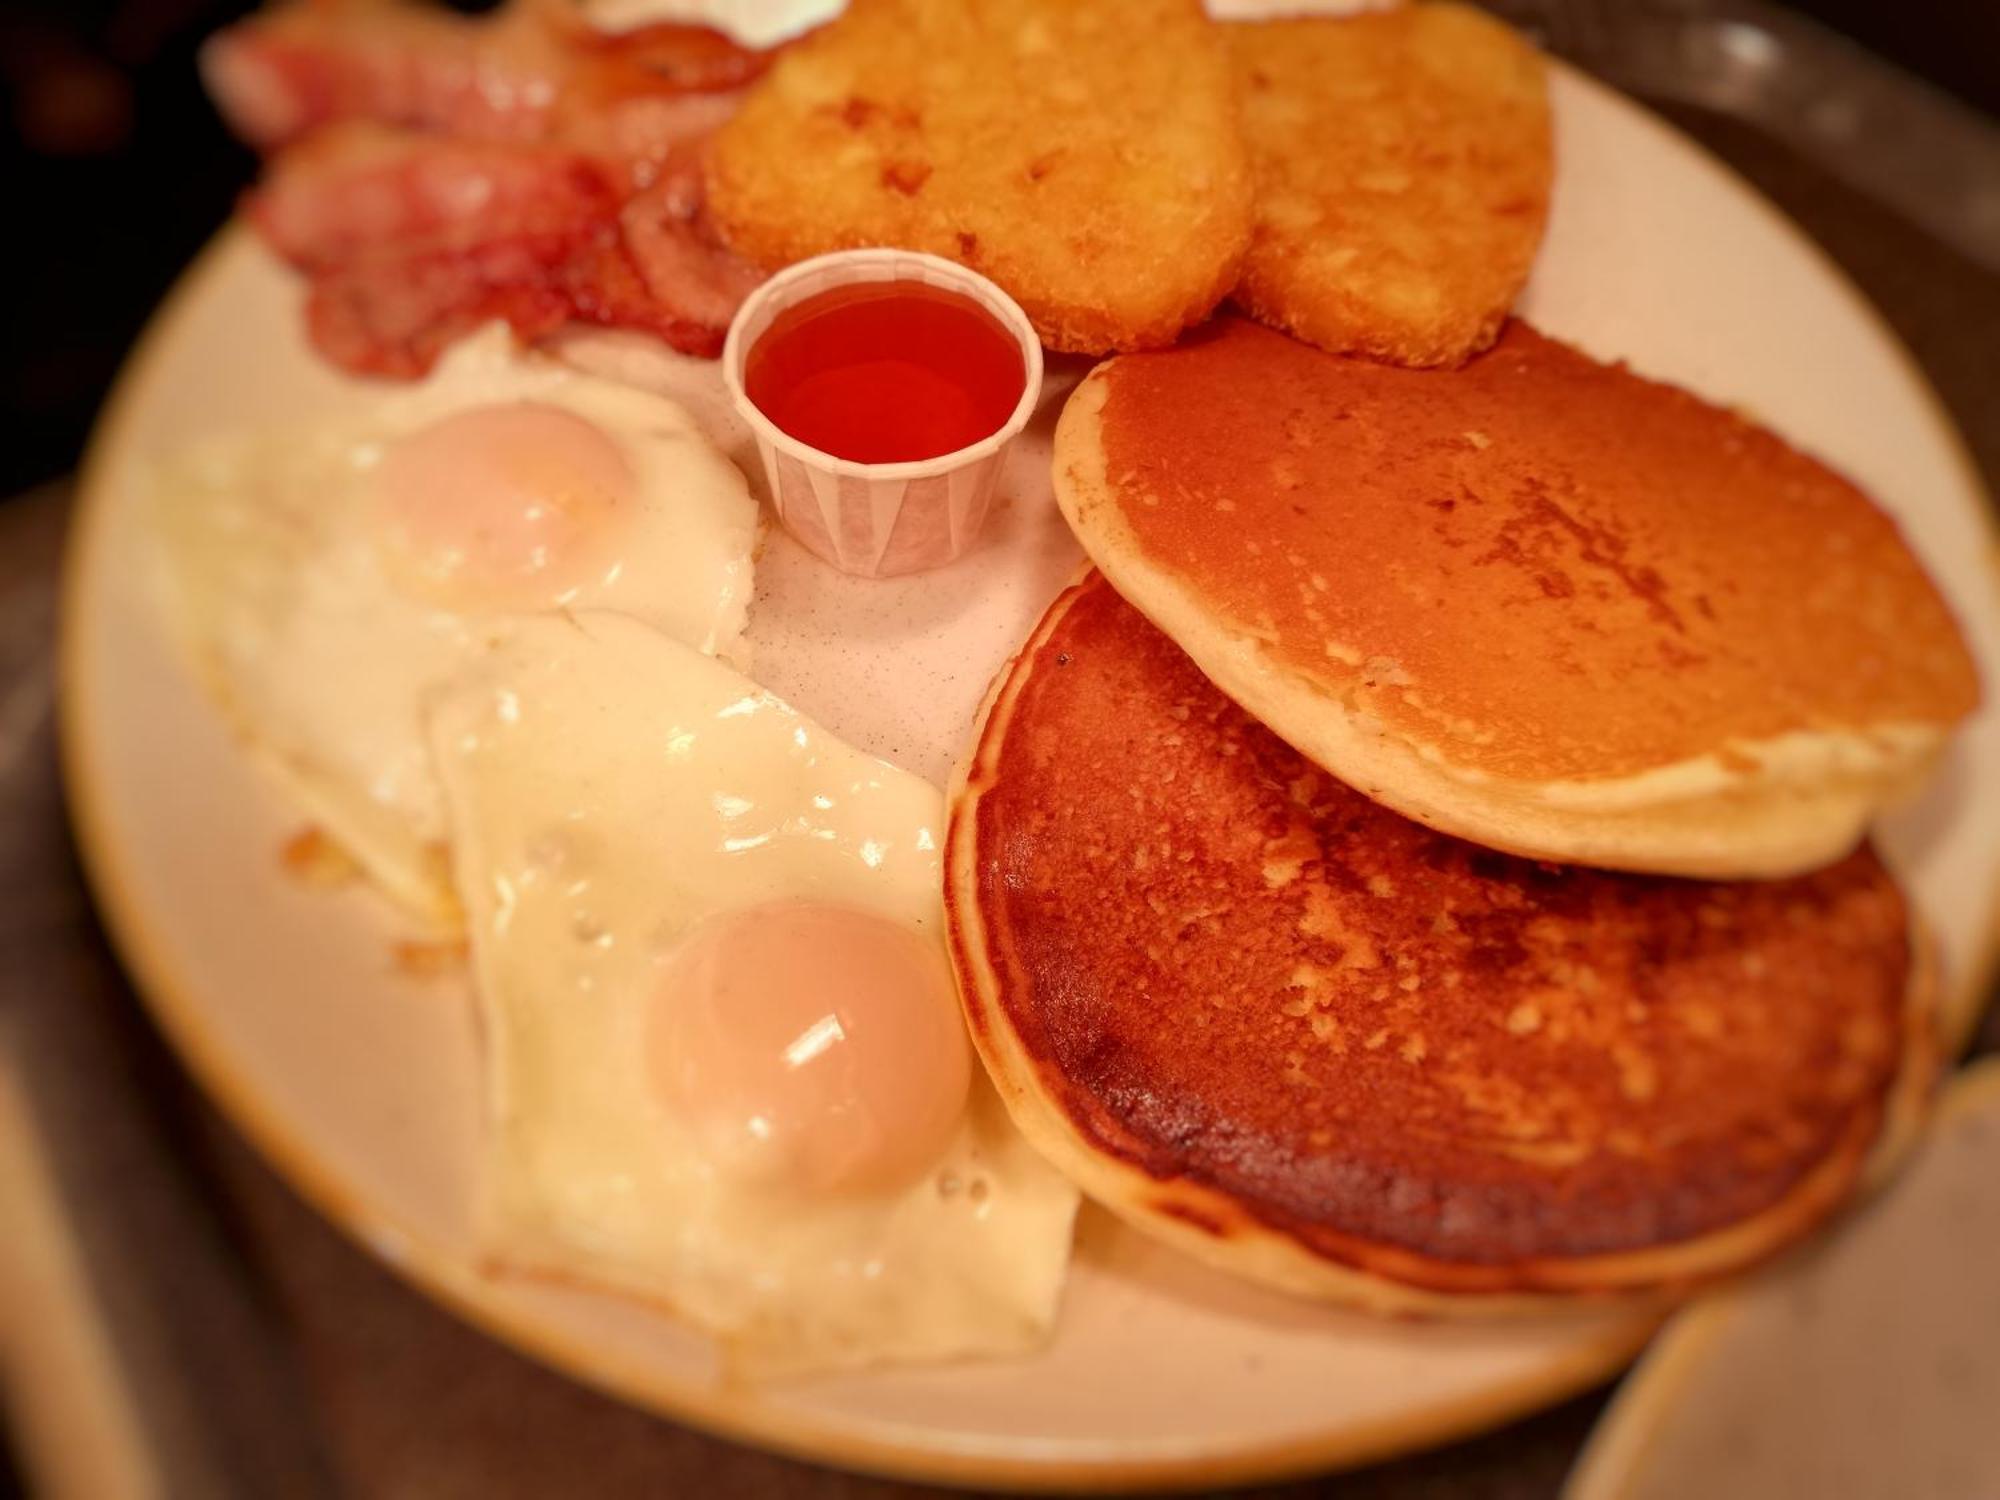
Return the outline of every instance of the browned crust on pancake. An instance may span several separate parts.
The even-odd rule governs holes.
[[[1765,1258],[1805,1234],[1855,1189],[1872,1152],[1905,1138],[1936,1069],[1930,987],[1911,951],[1901,894],[1867,851],[1813,877],[1772,885],[1715,886],[1538,866],[1475,849],[1403,821],[1327,778],[1233,706],[1095,575],[1059,599],[994,691],[954,798],[946,853],[948,922],[971,1032],[1018,1125],[1081,1186],[1137,1225],[1216,1264],[1291,1291],[1389,1310],[1510,1313],[1589,1295],[1674,1293]]]
[[[1256,181],[1253,239],[1234,300],[1257,318],[1321,347],[1417,366],[1455,365],[1491,343],[1527,278],[1545,229],[1553,172],[1553,143],[1544,64],[1533,48],[1500,22],[1460,4],[1420,4],[1371,14],[1235,23],[1223,27],[1235,59],[1244,130]]]
[[[1597,363],[1515,321],[1495,348],[1456,372],[1420,373],[1330,356],[1241,320],[1222,320],[1170,353],[1125,357],[1098,368],[1071,398],[1058,427],[1055,485],[1065,512],[1098,565],[1229,693],[1330,771],[1432,826],[1514,852],[1617,867],[1719,876],[1790,874],[1837,857],[1856,842],[1869,814],[1925,770],[1946,732],[1978,702],[1977,672],[1948,608],[1891,520],[1851,483],[1768,432],[1681,391]]]

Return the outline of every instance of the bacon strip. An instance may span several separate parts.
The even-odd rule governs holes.
[[[465,18],[398,0],[308,0],[271,11],[217,34],[204,53],[204,76],[220,108],[240,134],[268,154],[266,174],[246,210],[269,244],[311,278],[308,329],[322,354],[351,371],[409,377],[422,374],[455,337],[498,316],[532,340],[574,319],[646,331],[687,352],[714,355],[737,305],[763,274],[726,251],[702,212],[700,158],[707,136],[734,112],[738,87],[767,60],[702,27],[661,26],[613,38],[589,31],[557,0],[520,0],[486,18]]]
[[[617,217],[623,197],[601,166],[590,158],[560,146],[440,138],[350,122],[325,128],[273,158],[247,209],[270,246],[303,270],[322,272],[363,260],[476,251],[482,244],[534,238],[584,240]]]
[[[684,318],[714,332],[713,348],[670,339],[683,352],[720,353],[722,337],[740,304],[767,274],[727,249],[705,214],[700,146],[696,143],[671,155],[654,184],[627,201],[619,215],[620,236],[648,294],[661,303],[671,303]]]
[[[522,24],[530,13],[511,9],[480,20],[397,3],[293,3],[220,31],[201,50],[203,83],[234,131],[260,151],[288,145],[319,125],[361,119],[478,139],[532,139],[541,135],[564,68],[558,47],[540,27]]]
[[[585,117],[624,99],[739,89],[762,71],[768,59],[708,28],[664,23],[613,36],[594,32],[560,0],[518,0],[484,17],[466,17],[408,0],[294,0],[215,34],[203,48],[200,64],[207,89],[234,130],[259,151],[282,146],[321,124],[363,119],[471,139],[543,139],[567,117]]]

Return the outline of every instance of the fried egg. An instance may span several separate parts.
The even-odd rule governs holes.
[[[386,892],[417,914],[447,927],[457,920],[444,854],[444,807],[422,732],[425,695],[479,654],[491,622],[521,612],[582,607],[626,612],[702,652],[729,652],[740,639],[749,598],[758,513],[742,478],[679,407],[663,398],[520,353],[498,326],[458,346],[423,384],[369,401],[316,427],[220,437],[170,459],[156,475],[171,600],[203,678],[247,739],[275,763],[309,815]]]
[[[759,1377],[887,1361],[920,1361],[1027,1351],[1047,1337],[1066,1265],[1077,1195],[1016,1133],[970,1053],[944,952],[940,875],[941,794],[928,783],[844,744],[733,669],[624,616],[594,612],[518,620],[465,682],[435,700],[430,735],[445,790],[489,1056],[483,1238],[495,1267],[554,1276],[661,1304],[716,1336],[732,1369]]]

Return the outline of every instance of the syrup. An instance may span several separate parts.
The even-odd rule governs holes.
[[[954,452],[996,433],[1010,418],[1025,388],[1025,367],[1017,340],[1001,322],[974,301],[951,291],[912,282],[864,282],[832,289],[784,310],[750,350],[744,366],[744,392],[787,435],[835,457],[868,464],[926,460]]]

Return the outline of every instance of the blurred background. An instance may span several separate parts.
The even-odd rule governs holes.
[[[655,1422],[530,1365],[432,1308],[313,1216],[275,1180],[191,1090],[153,1036],[104,949],[68,851],[45,727],[14,743],[0,726],[0,1041],[18,1043],[31,1113],[60,1152],[61,1194],[78,1212],[93,1282],[153,1403],[144,1425],[192,1494],[525,1495],[563,1491],[586,1454],[597,1492],[876,1497],[916,1492],[792,1465]],[[1488,0],[1559,53],[1656,108],[1733,164],[1819,240],[1881,308],[1941,390],[1993,486],[2000,465],[2000,2],[1947,0]],[[0,240],[8,290],[0,364],[0,703],[17,683],[44,684],[64,488],[107,386],[148,313],[251,180],[253,158],[226,136],[198,87],[194,59],[202,37],[249,7],[234,0],[0,0],[0,138],[9,230]],[[1341,1495],[1516,1500],[1553,1495],[1604,1401],[1593,1393],[1506,1431],[1338,1482]],[[50,1374],[9,1340],[0,1304],[0,1381],[16,1401]],[[0,1432],[0,1500],[24,1490]],[[10,1130],[8,1089],[0,1086],[0,1149]],[[1981,1049],[2000,1048],[2000,1024],[1989,1014]]]

